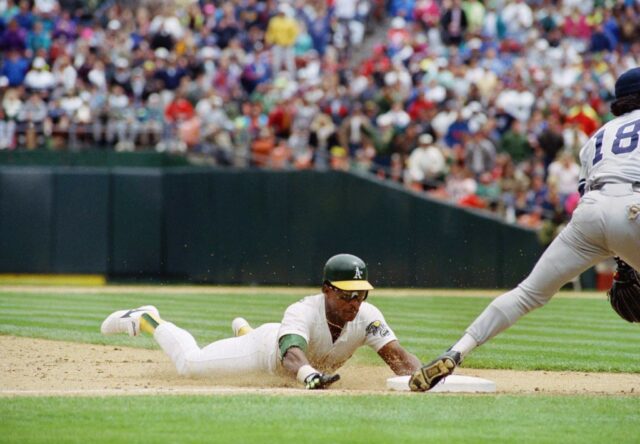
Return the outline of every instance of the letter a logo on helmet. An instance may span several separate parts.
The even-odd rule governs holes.
[[[368,281],[368,272],[367,267],[363,260],[356,256],[348,254],[339,254],[330,258],[325,265],[324,270],[324,282],[327,282],[339,289],[348,291],[367,290],[372,290],[373,286]]]

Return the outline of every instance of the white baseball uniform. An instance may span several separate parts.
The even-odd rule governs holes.
[[[388,327],[382,314],[376,307],[366,302],[362,303],[354,320],[346,324],[337,340],[333,342],[325,314],[325,297],[323,293],[306,297],[288,307],[281,323],[272,323],[264,324],[245,335],[216,341],[201,349],[191,334],[169,322],[162,323],[155,329],[154,338],[173,362],[181,375],[219,375],[244,374],[258,372],[279,373],[282,369],[279,353],[279,338],[288,334],[296,334],[302,336],[308,343],[306,355],[313,367],[321,371],[332,371],[344,364],[360,346],[368,345],[376,352],[390,342],[397,339],[392,330]]]
[[[529,276],[514,289],[496,298],[470,326],[466,332],[480,345],[510,326],[526,313],[547,303],[554,294],[566,283],[595,264],[609,257],[618,256],[636,269],[640,269],[640,110],[635,110],[610,121],[594,134],[580,151],[581,166],[580,181],[587,191],[583,196],[568,225],[551,244],[540,258]]]

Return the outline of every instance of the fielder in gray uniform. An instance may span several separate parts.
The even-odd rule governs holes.
[[[325,265],[322,292],[305,298],[287,308],[280,323],[267,323],[253,330],[243,318],[236,318],[232,324],[235,337],[220,340],[200,348],[191,334],[175,325],[160,318],[158,311],[154,306],[144,306],[136,309],[115,311],[102,322],[101,332],[106,335],[124,333],[134,336],[144,332],[152,335],[174,364],[179,374],[187,376],[200,375],[217,376],[259,373],[286,374],[293,376],[308,389],[323,389],[339,379],[333,372],[345,363],[359,347],[366,345],[372,347],[397,375],[409,375],[420,367],[420,361],[402,347],[380,311],[374,306],[365,301],[373,287],[368,281],[367,265],[359,258],[348,254],[339,254],[329,259]]]
[[[613,256],[627,263],[636,270],[640,269],[640,68],[634,68],[621,75],[615,83],[615,99],[611,106],[612,113],[617,117],[596,132],[580,151],[581,170],[580,177],[581,200],[568,225],[551,244],[540,258],[529,276],[514,289],[496,298],[467,329],[463,337],[445,353],[422,367],[411,376],[409,384],[413,391],[426,391],[450,374],[467,354],[515,323],[522,316],[547,303],[562,286],[598,262]],[[624,318],[635,322],[637,315]],[[636,293],[635,306],[639,305]],[[619,310],[612,301],[613,309]]]

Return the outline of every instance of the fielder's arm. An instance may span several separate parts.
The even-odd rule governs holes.
[[[290,334],[280,338],[279,343],[281,357],[283,367],[296,377],[298,381],[304,384],[307,389],[322,389],[327,387],[341,378],[338,374],[333,375],[323,374],[311,366],[306,356],[307,342],[300,335]]]
[[[402,347],[398,341],[394,340],[385,345],[378,351],[378,355],[385,361],[396,375],[409,375],[421,367],[421,361],[415,356]]]

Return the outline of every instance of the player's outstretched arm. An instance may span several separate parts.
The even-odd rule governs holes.
[[[385,345],[378,351],[378,355],[382,358],[396,375],[409,375],[420,368],[421,363],[417,357],[403,348],[397,340],[394,340]]]
[[[339,374],[325,374],[312,367],[309,362],[303,349],[306,349],[306,342],[302,337],[295,335],[287,335],[290,336],[297,336],[292,338],[283,337],[280,341],[283,367],[290,372],[290,374],[295,375],[297,380],[304,385],[308,389],[324,389],[340,379]],[[299,343],[295,342],[301,340],[303,340]]]

